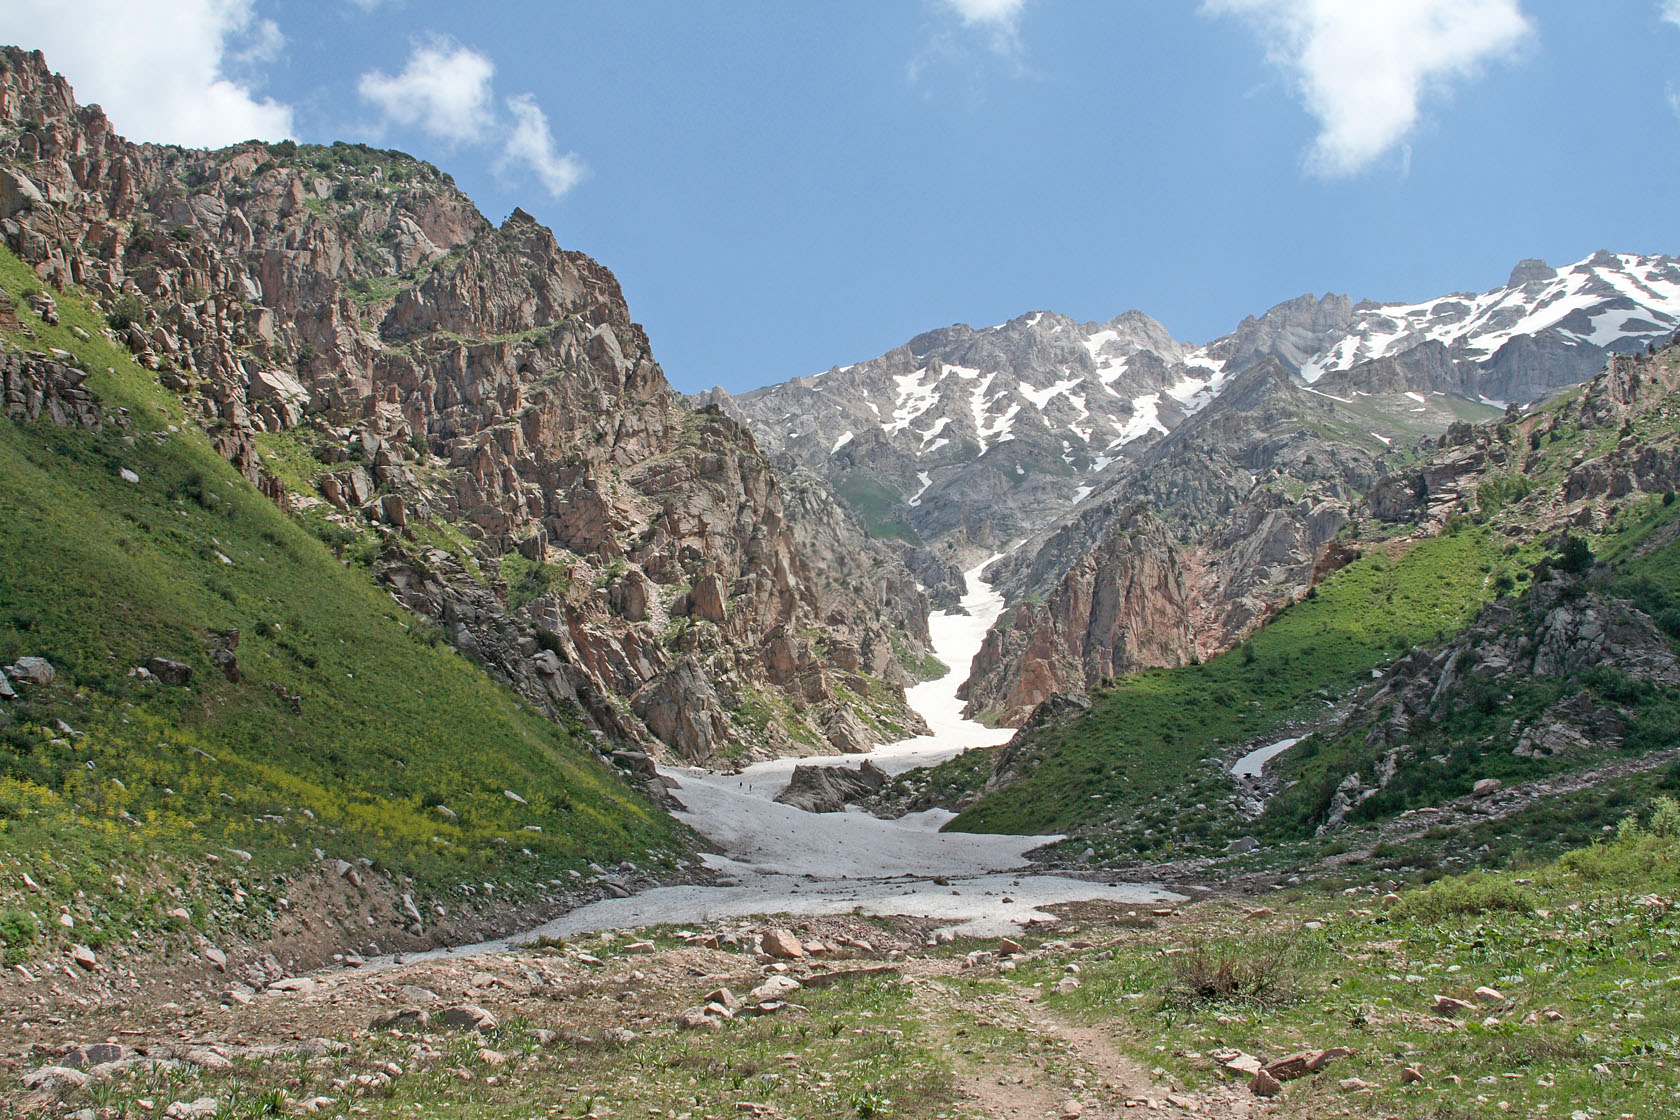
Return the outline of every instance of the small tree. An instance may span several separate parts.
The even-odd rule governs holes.
[[[1586,538],[1575,534],[1567,534],[1557,557],[1552,566],[1561,572],[1577,575],[1587,572],[1593,566],[1595,559]]]
[[[125,330],[131,325],[144,326],[146,321],[144,307],[139,298],[133,293],[124,293],[115,300],[107,319],[111,327],[119,331]]]

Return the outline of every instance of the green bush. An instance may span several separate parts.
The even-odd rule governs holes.
[[[138,297],[131,293],[125,293],[116,299],[107,320],[111,327],[119,331],[125,330],[131,325],[144,326],[146,321],[144,307]]]
[[[1531,913],[1536,905],[1535,895],[1526,888],[1507,879],[1473,874],[1468,876],[1442,879],[1426,887],[1408,892],[1389,912],[1394,919],[1410,919],[1427,923],[1463,915],[1474,915],[1496,912]]]
[[[1556,570],[1571,574],[1581,574],[1591,569],[1595,559],[1591,548],[1586,538],[1576,534],[1566,534],[1558,555],[1553,561],[1553,566]]]

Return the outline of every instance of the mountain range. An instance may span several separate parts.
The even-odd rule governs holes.
[[[1017,724],[1042,700],[1140,667],[1179,664],[1229,648],[1306,585],[1357,498],[1455,424],[1484,420],[1592,376],[1611,353],[1641,350],[1680,324],[1680,260],[1602,252],[1560,270],[1534,259],[1520,262],[1503,288],[1403,305],[1308,294],[1278,305],[1204,346],[1181,342],[1141,311],[1085,325],[1046,311],[978,330],[960,325],[924,334],[878,358],[729,398],[717,390],[708,398],[744,420],[779,461],[825,480],[876,534],[909,541],[908,559],[938,604],[956,597],[942,573],[997,551],[1010,555],[986,573],[1015,608],[993,633],[968,682],[971,710]]]

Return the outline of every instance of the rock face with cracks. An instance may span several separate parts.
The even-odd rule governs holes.
[[[826,561],[810,563],[776,472],[743,427],[714,409],[689,409],[671,390],[610,271],[564,248],[524,210],[492,226],[437,168],[360,145],[242,144],[216,153],[126,142],[97,107],[83,107],[40,55],[8,47],[0,80],[0,237],[50,287],[89,292],[109,318],[111,338],[184,398],[221,453],[268,496],[378,540],[376,572],[407,607],[438,622],[451,642],[553,713],[572,708],[613,739],[702,762],[723,750],[853,749],[921,729],[904,702],[900,651],[924,653],[926,603],[895,556],[837,557],[863,540],[854,522],[825,523]],[[101,422],[71,369],[6,355],[7,406],[87,426]],[[279,432],[309,453],[306,479],[273,467],[261,443]],[[518,578],[538,594],[509,595]]]

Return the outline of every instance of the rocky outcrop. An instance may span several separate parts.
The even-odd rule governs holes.
[[[49,422],[62,427],[74,427],[97,431],[102,430],[105,418],[103,406],[83,385],[87,377],[86,371],[45,355],[0,352],[0,386],[6,416],[17,423]]]
[[[1579,576],[1554,575],[1518,598],[1505,598],[1488,605],[1468,629],[1441,647],[1413,651],[1391,665],[1372,689],[1349,709],[1342,726],[1363,730],[1364,761],[1342,777],[1319,826],[1320,833],[1336,829],[1353,809],[1386,787],[1405,769],[1430,765],[1431,730],[1477,697],[1501,696],[1529,678],[1577,682],[1590,670],[1608,670],[1633,681],[1671,687],[1680,686],[1680,658],[1668,636],[1634,604],[1589,589]],[[1589,757],[1619,749],[1632,716],[1617,703],[1578,686],[1544,709],[1537,718],[1511,721],[1505,740],[1487,746],[1525,759],[1546,759],[1567,754]]]
[[[1091,701],[1081,693],[1053,694],[1035,707],[1008,742],[997,751],[992,770],[983,788],[986,793],[1002,788],[1028,775],[1040,762],[1039,739],[1045,730],[1058,727],[1080,718],[1091,710]]]
[[[1390,523],[1415,522],[1435,528],[1454,515],[1468,516],[1490,511],[1507,502],[1525,500],[1531,487],[1527,479],[1540,469],[1547,446],[1577,429],[1619,429],[1619,439],[1603,453],[1591,457],[1578,451],[1567,467],[1562,485],[1524,503],[1525,518],[1511,529],[1519,533],[1548,534],[1564,524],[1597,531],[1613,502],[1638,494],[1663,494],[1680,487],[1680,436],[1663,429],[1635,433],[1632,422],[1648,410],[1664,407],[1663,400],[1680,386],[1680,375],[1662,355],[1610,355],[1601,371],[1577,393],[1548,410],[1525,413],[1510,408],[1501,422],[1476,426],[1458,424],[1438,438],[1433,454],[1420,465],[1379,479],[1361,503],[1360,514]]]
[[[848,804],[865,802],[885,785],[889,775],[872,762],[865,761],[856,768],[826,765],[803,764],[796,766],[788,785],[774,800],[808,812],[819,813],[844,812]]]
[[[966,693],[974,707],[1014,724],[1052,692],[1087,689],[1104,679],[1140,668],[1173,665],[1225,651],[1312,585],[1327,547],[1348,520],[1349,506],[1382,471],[1382,447],[1334,439],[1325,434],[1337,404],[1301,388],[1278,361],[1266,359],[1238,376],[1219,399],[1124,466],[1062,524],[987,571],[1011,602],[1022,603],[998,622],[976,662]],[[1116,553],[1113,533],[1146,522],[1153,526],[1146,554],[1162,558],[1156,566],[1172,573],[1153,595],[1138,587],[1138,555],[1130,549]],[[1086,602],[1095,609],[1095,625],[1081,625]],[[1104,607],[1111,602],[1131,605],[1112,618]]]
[[[893,628],[916,650],[926,640],[923,603],[903,568],[846,555],[846,540],[817,530],[797,538],[777,474],[742,426],[716,409],[687,409],[671,390],[610,271],[584,255],[565,250],[524,210],[493,227],[435,167],[360,145],[245,144],[214,153],[127,143],[96,107],[82,107],[39,55],[8,48],[0,75],[1,235],[47,286],[88,292],[111,322],[109,336],[184,398],[221,453],[270,496],[317,508],[352,535],[379,539],[378,573],[402,603],[439,623],[448,639],[553,713],[576,704],[586,720],[619,740],[703,761],[724,747],[766,753],[839,741],[854,748],[920,725],[904,703]],[[312,492],[288,495],[263,461],[263,436],[286,430],[319,461]],[[817,571],[804,548],[820,537],[827,543]],[[843,727],[842,708],[869,713]],[[466,546],[436,549],[440,533]]]
[[[1116,518],[1098,547],[1077,561],[1043,603],[1029,602],[1011,609],[989,632],[960,693],[971,709],[1016,726],[1047,698],[1058,693],[1088,691],[1103,680],[1144,668],[1183,665],[1192,657],[1196,643],[1190,627],[1190,592],[1181,553],[1164,526],[1140,507]]]

